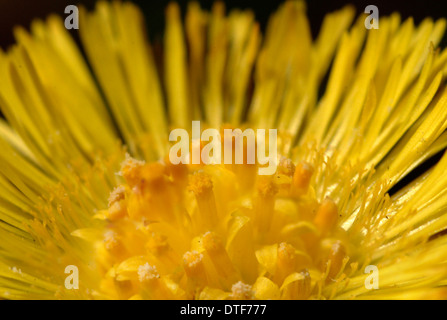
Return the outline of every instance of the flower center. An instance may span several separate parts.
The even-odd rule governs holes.
[[[316,197],[313,165],[303,161],[295,164],[290,159],[282,158],[274,175],[268,176],[258,175],[257,166],[247,164],[233,165],[174,165],[168,160],[150,163],[136,160],[128,156],[122,164],[121,173],[124,183],[116,188],[110,195],[108,209],[103,212],[106,223],[103,240],[97,243],[97,260],[103,271],[102,290],[112,293],[116,298],[153,299],[296,299],[319,298],[324,287],[334,283],[345,276],[349,247],[344,230],[337,223],[339,213],[336,202],[327,197],[320,201]]]

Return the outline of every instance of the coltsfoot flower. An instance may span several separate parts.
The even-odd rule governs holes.
[[[447,51],[437,48],[446,27],[446,21],[426,19],[416,27],[411,18],[402,22],[398,14],[380,18],[380,29],[365,29],[363,16],[354,21],[354,9],[348,6],[326,16],[317,39],[312,39],[303,2],[285,2],[272,17],[263,36],[251,11],[233,11],[226,15],[223,3],[216,3],[210,12],[203,11],[196,2],[189,5],[183,24],[177,4],[167,6],[162,58],[157,55],[146,38],[142,15],[133,4],[117,2],[98,2],[95,12],[80,11],[81,50],[66,31],[61,17],[52,16],[46,21],[34,21],[30,33],[21,28],[15,30],[17,45],[0,55],[0,106],[5,118],[0,123],[0,297],[11,299],[362,299],[445,298],[447,294],[447,177],[447,157],[403,187],[395,187],[418,166],[447,147]],[[256,164],[175,165],[169,161],[169,130],[176,128],[190,129],[192,120],[199,120],[211,128],[277,128],[279,161],[275,175],[259,176]],[[79,289],[66,288],[66,265],[78,268]],[[378,272],[372,289],[367,266],[375,266]]]

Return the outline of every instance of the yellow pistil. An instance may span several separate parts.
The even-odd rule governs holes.
[[[152,280],[159,279],[160,277],[155,266],[152,266],[147,263],[144,265],[140,265],[138,268],[138,280],[142,283],[149,282]]]
[[[196,218],[196,221],[200,222],[199,231],[214,230],[217,224],[217,211],[214,193],[213,192],[213,183],[210,176],[203,172],[198,172],[191,176],[190,181],[189,188],[194,194],[197,202],[198,208],[198,213],[199,217]]]
[[[109,197],[108,203],[107,218],[112,221],[121,218],[126,214],[125,193],[125,189],[122,187],[116,187],[112,192]]]
[[[318,229],[321,236],[326,236],[334,227],[337,221],[338,213],[337,207],[333,200],[326,197],[319,207],[313,220],[313,224],[314,223]]]
[[[296,252],[296,249],[291,245],[283,242],[279,244],[278,249],[278,254],[277,252],[278,257],[276,275],[275,273],[277,283],[282,284],[285,278],[292,273],[298,269],[299,265],[299,257]]]

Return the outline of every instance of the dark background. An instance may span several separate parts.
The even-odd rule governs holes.
[[[379,15],[388,15],[395,11],[400,12],[403,18],[414,17],[415,21],[419,22],[425,17],[430,16],[434,18],[447,17],[447,0],[408,1],[372,0],[357,1],[341,0],[307,0],[308,14],[314,36],[318,33],[319,28],[325,13],[336,10],[349,3],[353,4],[357,10],[357,14],[363,13],[365,7],[370,4],[376,5],[379,9]],[[63,16],[66,5],[75,4],[82,4],[90,9],[94,7],[95,0],[0,0],[0,47],[5,48],[14,43],[12,29],[14,25],[21,25],[28,27],[31,20],[38,17],[43,19],[50,13],[56,13]],[[164,9],[170,0],[130,0],[138,5],[143,11],[146,17],[146,21],[151,37],[161,35],[164,27]],[[264,29],[269,16],[283,1],[269,0],[226,0],[225,2],[227,9],[236,8],[251,8],[259,21]],[[202,8],[210,8],[214,1],[208,0],[199,0]],[[188,1],[180,0],[178,2],[184,10]],[[447,43],[444,38],[443,44]]]

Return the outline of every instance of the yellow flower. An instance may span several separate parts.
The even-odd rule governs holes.
[[[380,18],[380,29],[365,29],[363,15],[353,22],[354,10],[349,6],[326,16],[317,39],[312,39],[303,2],[285,2],[272,17],[263,37],[251,11],[233,11],[226,15],[223,3],[216,3],[209,14],[191,2],[183,24],[177,4],[168,5],[162,57],[148,44],[141,12],[131,3],[99,2],[93,13],[80,10],[81,51],[65,29],[62,19],[56,16],[32,24],[30,33],[21,28],[15,30],[17,45],[0,55],[0,106],[6,120],[0,120],[0,298],[13,299],[375,299],[445,298],[447,294],[447,176],[447,157],[403,187],[399,183],[423,162],[444,150],[447,145],[447,51],[435,48],[444,34],[447,21],[426,19],[416,27],[411,19],[401,22],[399,14]],[[256,164],[174,165],[169,160],[169,130],[181,127],[190,130],[192,120],[200,120],[210,128],[277,128],[280,161],[274,176],[259,176]],[[79,288],[67,286],[67,265],[78,269]]]

